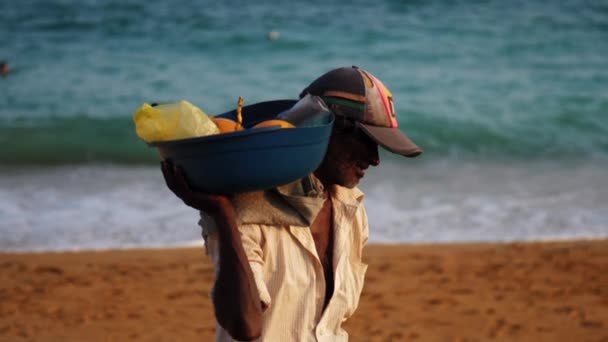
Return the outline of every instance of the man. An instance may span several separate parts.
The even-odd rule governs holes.
[[[331,70],[318,78],[302,91],[300,97],[310,94],[320,96],[336,116],[326,155],[322,163],[314,173],[304,179],[270,190],[230,197],[197,193],[190,190],[182,173],[165,162],[162,166],[167,185],[188,205],[201,210],[201,223],[208,253],[214,261],[216,276],[212,297],[218,324],[217,341],[260,339],[264,341],[347,341],[348,335],[340,326],[352,314],[358,305],[367,266],[362,261],[362,250],[368,238],[368,224],[361,191],[356,187],[369,166],[379,166],[378,144],[392,152],[413,158],[423,151],[398,129],[391,94],[379,80],[365,70],[353,66]]]

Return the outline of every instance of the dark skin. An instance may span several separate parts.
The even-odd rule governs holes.
[[[174,168],[169,162],[162,162],[161,167],[168,187],[189,206],[205,212],[213,217],[218,227],[218,236],[220,247],[220,261],[219,272],[216,279],[213,299],[215,314],[219,324],[235,339],[247,341],[259,338],[262,332],[263,318],[263,309],[250,267],[242,243],[236,222],[236,211],[227,196],[202,193],[191,190],[181,170]],[[355,187],[363,176],[365,171],[371,165],[376,167],[379,163],[378,147],[376,143],[356,128],[345,129],[339,125],[335,125],[324,161],[314,173],[327,189],[331,189],[333,185],[340,185],[349,188]],[[327,199],[310,228],[319,258],[324,270],[326,285],[325,307],[329,302],[333,293],[333,215],[331,194],[328,194]]]
[[[332,202],[329,197],[325,202],[322,208],[313,222],[310,227],[311,232],[315,245],[318,256],[324,271],[326,285],[326,289],[324,303],[324,308],[328,304],[334,291],[333,284],[333,236],[332,232],[333,222],[333,217]]]

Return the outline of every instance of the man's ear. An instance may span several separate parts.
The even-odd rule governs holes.
[[[355,121],[351,119],[341,115],[335,115],[335,119],[333,129],[338,132],[345,133],[351,133],[356,130],[357,126]]]

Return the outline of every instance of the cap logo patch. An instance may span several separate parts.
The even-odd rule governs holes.
[[[384,84],[378,79],[371,75],[369,76],[373,81],[375,85],[375,90],[377,91],[388,120],[390,124],[390,127],[394,128],[398,128],[398,123],[396,118],[395,111],[392,94]]]

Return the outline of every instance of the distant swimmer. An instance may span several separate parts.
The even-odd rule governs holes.
[[[6,76],[9,74],[10,70],[7,62],[5,61],[0,61],[0,75],[5,76]]]
[[[276,30],[272,30],[268,32],[267,36],[269,40],[273,40],[274,41],[279,39],[280,37],[280,32]]]

